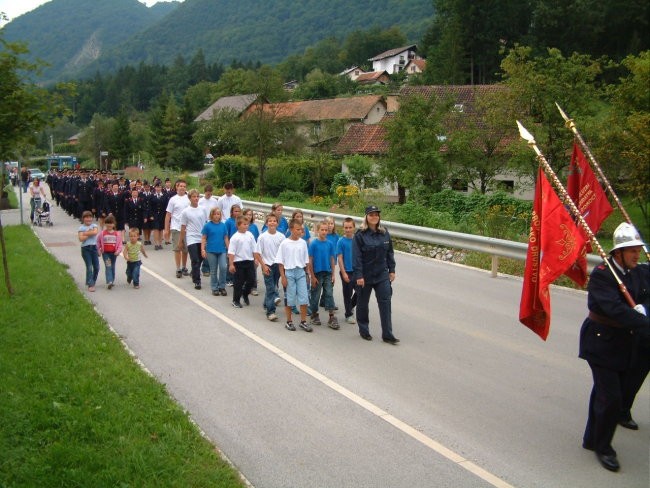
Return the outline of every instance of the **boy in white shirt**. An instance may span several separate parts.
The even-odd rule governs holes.
[[[239,205],[241,209],[243,206],[241,198],[235,195],[234,194],[234,185],[230,182],[224,183],[224,195],[221,196],[217,204],[222,211],[222,221],[226,221],[230,217],[231,213],[231,207],[235,204]]]
[[[199,198],[199,191],[193,188],[189,193],[190,206],[186,207],[182,212],[180,218],[181,223],[180,240],[184,244],[191,261],[191,274],[195,289],[201,290],[201,263],[202,259],[201,252],[202,230],[206,220],[205,208],[198,206]]]
[[[269,214],[265,220],[266,231],[261,234],[257,242],[255,257],[261,268],[264,277],[265,291],[264,305],[266,310],[266,316],[269,321],[277,321],[276,307],[280,302],[278,291],[278,282],[280,277],[279,266],[275,261],[280,244],[285,240],[285,236],[281,233],[277,231],[278,223],[278,217],[274,214]]]
[[[285,310],[287,319],[286,328],[291,331],[296,330],[292,320],[292,310],[293,306],[299,306],[301,321],[298,327],[307,332],[312,332],[312,327],[306,322],[308,298],[305,269],[309,263],[309,258],[307,244],[302,238],[303,223],[293,218],[289,224],[290,236],[280,244],[275,260],[278,264],[282,284],[285,290]]]
[[[170,242],[170,233],[176,268],[176,277],[180,278],[189,274],[186,267],[187,259],[187,250],[180,239],[180,235],[181,225],[180,218],[182,211],[191,204],[186,193],[186,189],[187,183],[183,180],[178,180],[176,187],[177,194],[171,197],[167,205],[165,218],[164,235],[165,241]]]
[[[249,221],[245,216],[239,216],[236,221],[237,227],[237,231],[230,239],[228,250],[229,271],[234,275],[233,294],[233,307],[238,308],[243,308],[239,300],[243,297],[245,305],[250,305],[249,294],[255,284],[256,276],[255,278],[254,255],[256,243],[253,234],[248,231]]]

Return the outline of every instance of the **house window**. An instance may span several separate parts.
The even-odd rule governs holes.
[[[405,64],[405,57],[402,55],[400,55],[399,62],[400,66],[401,65]]]
[[[468,185],[466,180],[458,178],[455,178],[451,180],[451,187],[454,191],[467,192],[468,188]]]
[[[512,180],[504,180],[497,182],[497,190],[503,191],[509,193],[514,193],[514,181]]]

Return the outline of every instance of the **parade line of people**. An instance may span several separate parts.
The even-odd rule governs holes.
[[[370,340],[368,304],[373,289],[378,305],[383,342],[395,345],[400,342],[392,333],[391,309],[392,283],[395,278],[395,264],[392,240],[387,230],[382,226],[380,209],[372,204],[366,208],[364,221],[358,231],[351,217],[343,219],[343,235],[339,237],[333,218],[326,219],[315,226],[313,238],[301,210],[295,210],[289,222],[284,218],[282,203],[273,204],[260,233],[252,210],[244,208],[231,183],[225,183],[223,197],[214,197],[212,185],[205,185],[203,197],[194,188],[188,192],[184,180],[162,182],[155,177],[152,190],[147,181],[131,182],[100,173],[91,176],[83,171],[48,174],[47,181],[58,204],[70,214],[82,220],[78,235],[86,268],[86,286],[93,293],[99,272],[99,257],[104,261],[107,289],[114,287],[116,261],[121,252],[127,261],[127,283],[139,288],[141,256],[147,257],[145,246],[153,245],[155,250],[163,250],[163,241],[173,247],[176,278],[188,277],[187,260],[189,255],[193,288],[201,290],[203,276],[209,276],[212,296],[228,296],[227,287],[232,286],[232,306],[239,309],[251,304],[250,296],[257,296],[257,270],[261,269],[265,288],[263,306],[267,320],[278,322],[277,307],[284,303],[287,330],[313,332],[313,326],[322,325],[319,309],[327,311],[327,325],[334,330],[339,329],[333,290],[337,277],[341,279],[345,322],[357,325],[361,339]],[[593,373],[593,385],[582,447],[594,451],[602,467],[617,472],[620,467],[612,442],[617,425],[634,430],[640,428],[630,415],[633,402],[650,370],[650,265],[638,262],[644,244],[634,226],[623,222],[614,232],[614,244],[607,263],[599,264],[592,272],[588,287],[587,303],[589,312],[580,332],[580,357],[587,361]],[[614,272],[619,275],[636,306],[631,308],[620,290]],[[280,298],[280,285],[284,291],[284,298]],[[125,227],[129,229],[127,242]]]
[[[210,292],[215,296],[228,296],[227,288],[232,287],[232,306],[239,309],[251,304],[251,296],[258,296],[258,269],[263,276],[264,294],[262,305],[268,321],[279,321],[278,308],[283,303],[287,330],[311,332],[325,321],[330,329],[339,330],[339,323],[333,289],[337,279],[341,279],[345,323],[358,325],[359,333],[364,340],[372,340],[369,327],[369,300],[373,289],[378,305],[383,342],[394,345],[399,343],[392,330],[391,305],[392,283],[395,278],[395,262],[391,235],[381,224],[381,210],[375,205],[367,206],[362,227],[357,230],[353,219],[349,217],[343,219],[343,236],[338,234],[334,220],[330,218],[316,224],[313,235],[300,210],[295,210],[289,221],[284,217],[282,203],[275,203],[259,231],[253,210],[244,208],[231,183],[225,183],[222,197],[214,196],[212,185],[206,185],[202,196],[197,189],[187,190],[187,184],[182,178],[173,183],[154,178],[152,186],[148,181],[131,181],[106,173],[76,170],[50,173],[46,180],[58,205],[70,215],[81,220],[78,236],[86,269],[85,283],[89,292],[95,292],[102,260],[108,291],[115,286],[117,258],[122,254],[127,262],[127,283],[139,289],[141,257],[147,257],[146,246],[152,246],[155,252],[170,244],[173,253],[176,279],[190,276],[195,290],[202,290],[204,277],[209,277]],[[325,310],[327,317],[321,320],[320,308]]]

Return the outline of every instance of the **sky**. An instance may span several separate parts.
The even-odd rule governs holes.
[[[0,0],[0,12],[4,12],[10,20],[11,20],[21,15],[34,9],[51,0]],[[138,0],[148,6],[151,6],[160,0]],[[0,20],[0,26],[4,25],[6,22]]]

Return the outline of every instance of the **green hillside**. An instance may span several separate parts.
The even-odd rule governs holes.
[[[344,37],[355,29],[366,29],[372,26],[389,27],[398,24],[410,40],[418,40],[429,25],[433,14],[432,2],[428,0],[357,0],[353,2],[345,0],[305,0],[298,2],[291,0],[186,0],[175,12],[145,31],[138,34],[99,60],[100,67],[112,68],[141,61],[169,63],[178,55],[190,56],[200,47],[205,53],[207,62],[221,61],[228,64],[234,59],[244,61],[279,62],[292,53],[301,52],[308,46],[330,36]]]
[[[143,30],[160,20],[177,6],[178,2],[158,4],[153,8],[148,8],[137,0],[112,0],[108,1],[86,0],[53,0],[15,19],[3,28],[5,38],[9,41],[21,41],[27,43],[31,53],[31,59],[42,59],[50,65],[44,69],[43,76],[46,82],[81,70],[107,50],[125,41],[135,33]]]

